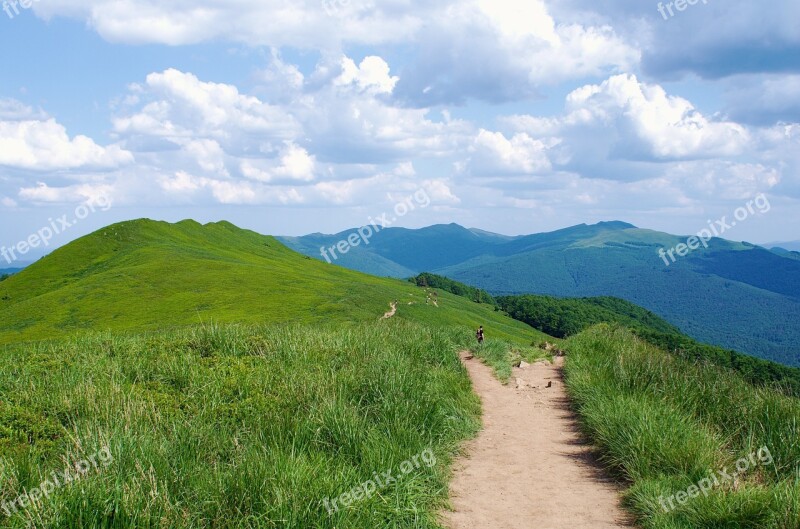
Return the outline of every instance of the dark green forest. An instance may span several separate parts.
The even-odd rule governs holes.
[[[434,288],[446,291],[459,296],[467,298],[475,302],[489,304],[497,306],[497,302],[490,294],[485,291],[450,279],[445,277],[429,273],[423,273],[408,280],[420,287],[427,288]]]
[[[702,343],[682,333],[679,329],[652,312],[625,300],[613,297],[562,298],[550,296],[536,295],[503,296],[495,298],[485,291],[436,274],[424,273],[408,280],[421,287],[440,289],[478,302],[493,305],[510,316],[554,337],[567,338],[598,324],[605,323],[615,324],[628,328],[640,338],[677,356],[697,363],[711,364],[739,372],[753,385],[776,387],[789,395],[800,396],[800,369],[765,360],[728,349]]]
[[[505,296],[496,298],[499,307],[511,316],[553,336],[564,338],[577,334],[588,328],[600,323],[613,323],[629,328],[640,338],[677,356],[698,363],[708,363],[737,371],[754,385],[778,387],[785,393],[800,397],[800,369],[786,366],[719,347],[701,343],[685,335],[678,329],[651,312],[621,299],[610,297],[586,298],[558,298],[549,296],[523,295],[519,296]]]

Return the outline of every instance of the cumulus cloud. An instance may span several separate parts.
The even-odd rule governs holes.
[[[466,165],[466,170],[473,176],[494,176],[529,175],[549,173],[552,168],[547,152],[548,147],[543,141],[533,138],[525,133],[518,133],[509,139],[500,132],[492,132],[481,128],[475,139],[471,150],[472,154]]]
[[[630,41],[637,42],[642,52],[642,67],[647,74],[662,80],[693,74],[710,79],[714,79],[743,73],[786,72],[800,72],[800,36],[796,22],[800,17],[800,4],[794,0],[774,0],[768,4],[746,0],[735,0],[699,2],[680,12],[673,7],[674,17],[665,9],[667,19],[658,11],[658,2],[642,2],[638,0],[563,0],[552,3],[553,9],[563,18],[577,17],[583,20],[590,19],[613,25],[616,30]],[[666,0],[661,3],[665,6],[673,2]]]
[[[617,75],[597,85],[585,85],[567,95],[565,112],[562,116],[545,118],[524,115],[510,117],[505,120],[511,127],[535,135],[554,136],[561,139],[558,151],[554,156],[565,167],[579,168],[581,164],[593,164],[596,159],[661,162],[736,156],[744,152],[750,139],[750,133],[746,127],[734,122],[715,119],[703,115],[688,100],[667,94],[661,86],[642,83],[634,75]]]
[[[397,89],[398,97],[413,105],[424,106],[443,103],[462,103],[471,98],[500,102],[536,96],[542,86],[554,85],[567,80],[603,75],[627,69],[636,65],[639,59],[639,52],[617,35],[610,25],[588,26],[576,23],[560,23],[555,20],[543,0],[520,2],[516,0],[480,0],[475,2],[464,2],[450,6],[445,17],[421,32],[418,40],[420,48],[413,65],[402,71]]]
[[[405,45],[416,57],[390,85],[398,83],[398,98],[413,106],[460,102],[472,97],[495,102],[536,95],[540,86],[628,69],[639,62],[639,52],[608,24],[586,25],[576,21],[557,20],[551,11],[551,3],[544,0],[496,0],[362,1],[336,2],[336,9],[324,9],[326,2],[318,0],[242,0],[233,5],[219,0],[159,2],[152,0],[51,0],[35,4],[34,10],[43,17],[67,16],[83,20],[108,41],[137,44],[154,43],[175,46],[223,40],[278,49],[286,47],[336,52],[351,46]],[[369,75],[385,76],[380,64],[368,60],[366,64],[347,66],[348,73],[358,70],[359,81],[369,80]],[[389,84],[375,85],[388,92]]]
[[[43,176],[36,186],[23,183],[18,194],[21,200],[31,202],[65,201],[84,196],[93,185],[114,190],[117,203],[194,204],[208,203],[227,204],[316,205],[370,203],[390,189],[403,189],[431,181],[444,202],[457,200],[441,179],[432,179],[430,174],[418,174],[412,160],[446,159],[464,145],[473,129],[467,122],[452,119],[445,113],[433,117],[427,109],[411,109],[395,105],[390,97],[397,79],[385,59],[369,55],[358,60],[342,55],[326,56],[308,79],[293,65],[285,63],[278,53],[273,53],[267,70],[254,76],[259,83],[278,83],[285,97],[279,105],[242,92],[236,85],[204,81],[193,74],[174,69],[149,74],[143,83],[131,84],[128,92],[113,105],[112,133],[119,143],[103,150],[80,136],[71,141],[72,150],[62,156],[71,166],[46,165],[40,153],[30,157],[43,167],[61,171]],[[123,161],[135,157],[137,164],[126,167],[103,162],[117,152],[124,153]],[[30,115],[34,110],[6,103],[0,109],[9,115]],[[56,185],[53,181],[65,178],[84,181],[85,187]],[[4,156],[21,156],[21,150],[6,148]],[[270,86],[259,86],[253,92],[268,94]],[[96,173],[90,175],[85,172],[96,166]],[[52,150],[59,142],[47,141]]]
[[[257,151],[271,140],[280,140],[294,137],[300,128],[292,116],[279,107],[270,105],[252,96],[242,95],[234,85],[201,81],[193,74],[172,69],[148,75],[144,85],[132,85],[131,90],[136,97],[128,100],[136,107],[114,119],[114,130],[121,137],[151,136],[178,143],[187,138],[201,137],[214,139],[221,144],[236,145],[241,149]]]
[[[503,132],[481,130],[476,136],[468,156],[456,166],[460,174],[485,177],[468,181],[480,190],[472,194],[499,206],[540,209],[562,203],[581,210],[636,210],[636,215],[676,212],[695,214],[702,209],[701,204],[716,204],[747,199],[768,191],[796,192],[799,182],[797,177],[800,158],[800,136],[795,125],[776,126],[768,129],[749,127],[717,116],[711,117],[701,114],[688,100],[668,94],[661,86],[640,82],[634,75],[618,75],[598,84],[590,84],[577,88],[566,96],[564,112],[556,116],[512,115],[499,120]]]
[[[368,56],[357,66],[351,58],[345,56],[342,60],[342,73],[334,82],[338,85],[353,85],[357,86],[359,90],[377,93],[389,94],[393,91],[399,77],[390,75],[390,68],[387,62],[379,56]]]
[[[758,150],[760,159],[771,166],[779,168],[782,176],[781,180],[775,188],[776,192],[796,199],[800,198],[800,122],[790,124],[779,124],[772,127],[761,129],[757,137],[757,142],[754,148]]]
[[[356,67],[356,61],[346,56],[328,57],[320,62],[307,81],[303,94],[292,107],[292,112],[303,125],[305,135],[319,160],[335,163],[395,163],[411,157],[439,157],[449,155],[463,146],[473,127],[464,121],[451,119],[447,114],[436,115],[429,109],[406,108],[395,103],[392,96],[397,79],[383,58],[368,55]]]
[[[241,166],[242,174],[247,178],[263,182],[270,182],[284,180],[306,182],[310,182],[315,179],[316,165],[315,157],[309,154],[307,150],[289,141],[284,148],[277,162],[259,163],[253,160],[245,160]]]
[[[133,155],[118,145],[100,146],[87,136],[81,135],[70,137],[65,127],[53,118],[18,101],[10,99],[1,99],[0,104],[0,165],[16,169],[35,171],[50,171],[74,169],[94,170],[111,169],[133,162]]]
[[[223,39],[253,45],[282,47],[289,46],[307,49],[316,48],[335,49],[345,42],[364,44],[375,44],[401,41],[412,36],[427,18],[439,11],[450,2],[435,0],[411,4],[406,2],[350,2],[346,5],[342,4],[335,12],[324,9],[324,2],[320,0],[241,0],[233,4],[222,0],[177,0],[170,2],[158,2],[154,0],[52,0],[34,3],[35,12],[41,17],[67,16],[86,21],[88,25],[109,41],[135,44],[154,43],[177,46]]]

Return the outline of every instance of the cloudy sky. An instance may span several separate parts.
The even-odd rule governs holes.
[[[4,3],[0,23],[0,244],[10,246],[65,215],[72,225],[77,207],[88,200],[106,204],[53,239],[54,246],[113,222],[135,218],[225,220],[264,233],[289,235],[340,231],[392,210],[403,198],[425,189],[431,203],[396,220],[396,224],[411,227],[453,222],[508,234],[532,233],[605,220],[624,220],[642,227],[683,234],[694,233],[765,193],[772,209],[741,222],[725,236],[759,243],[800,238],[800,4],[795,0],[699,0],[693,5],[630,0],[113,0],[30,0]]]

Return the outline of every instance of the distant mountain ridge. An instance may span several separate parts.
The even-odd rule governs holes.
[[[387,228],[374,235],[369,242],[352,248],[333,263],[378,276],[409,277],[424,272],[440,274],[495,294],[540,294],[569,297],[616,296],[641,306],[659,315],[695,339],[794,366],[800,366],[800,260],[789,252],[773,251],[756,245],[713,238],[708,245],[666,264],[657,251],[662,248],[668,250],[687,242],[687,237],[641,229],[625,222],[614,221],[590,225],[583,224],[552,232],[510,237],[451,224],[418,229]],[[353,230],[334,234],[279,239],[293,249],[321,260],[320,247],[332,247],[351,234]]]

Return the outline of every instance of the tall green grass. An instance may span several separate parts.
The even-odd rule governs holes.
[[[512,367],[522,360],[530,363],[544,359],[552,361],[552,355],[540,348],[529,346],[520,346],[501,339],[488,339],[482,344],[473,344],[469,349],[472,353],[493,369],[495,375],[502,383],[507,383],[512,375]]]
[[[800,529],[800,401],[771,390],[754,388],[738,375],[709,364],[695,364],[668,354],[643,342],[624,329],[600,325],[568,340],[567,385],[588,436],[602,449],[604,462],[630,485],[625,501],[646,529],[723,528]],[[707,495],[702,495],[672,509],[665,509],[661,501],[687,489],[712,473],[733,468],[736,461],[766,446],[775,460],[771,465],[756,465],[732,482],[723,481]]]
[[[469,343],[470,333],[437,329],[401,321],[388,321],[342,328],[297,326],[239,327],[205,326],[182,331],[123,337],[107,334],[6,349],[0,356],[0,500],[10,501],[41,483],[52,471],[64,469],[65,459],[79,459],[108,445],[114,458],[112,465],[52,494],[41,506],[8,517],[0,510],[1,527],[96,528],[338,528],[437,528],[435,514],[446,499],[448,465],[460,442],[478,431],[480,406],[455,352]],[[323,503],[388,470],[430,448],[439,462],[430,468],[424,465],[374,495],[331,514]]]

